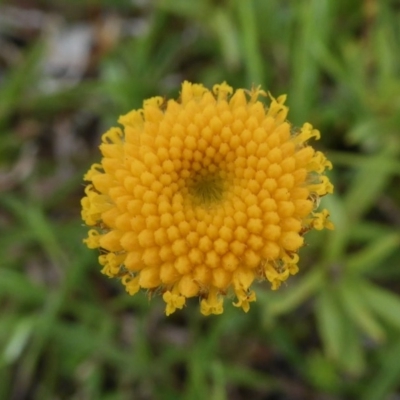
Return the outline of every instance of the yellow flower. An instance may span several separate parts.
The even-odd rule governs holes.
[[[275,98],[256,87],[249,91],[241,89],[235,91],[225,83],[214,85],[212,92],[199,84],[183,82],[180,100],[166,100],[158,96],[144,101],[142,109],[132,111],[118,120],[124,128],[112,128],[103,135],[100,149],[103,157],[100,164],[94,164],[84,178],[89,182],[82,200],[82,217],[86,224],[93,227],[84,241],[89,248],[101,248],[99,262],[103,267],[102,272],[110,277],[118,277],[131,296],[143,288],[162,295],[168,315],[183,307],[188,297],[200,297],[200,311],[205,315],[223,313],[223,297],[231,294],[235,297],[234,306],[241,307],[246,313],[256,297],[250,288],[254,280],[268,280],[276,290],[289,276],[297,273],[298,251],[304,244],[303,234],[312,229],[333,228],[327,209],[316,213],[320,197],[332,192],[333,186],[323,172],[332,166],[322,153],[307,144],[308,139],[319,139],[320,133],[307,123],[296,131],[286,120],[288,109],[284,104],[286,96]],[[268,107],[258,100],[260,96],[271,98]]]

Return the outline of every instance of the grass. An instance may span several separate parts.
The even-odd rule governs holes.
[[[53,92],[44,90],[42,64],[46,57],[46,36],[26,37],[22,28],[9,24],[0,29],[0,35],[20,56],[14,59],[0,49],[0,233],[0,376],[0,399],[195,399],[348,399],[377,400],[393,398],[400,393],[400,332],[400,55],[400,10],[396,1],[304,0],[300,1],[228,0],[161,0],[153,2],[71,2],[61,0],[56,4],[37,2],[38,10],[63,17],[68,27],[80,21],[88,26],[116,20],[136,30],[135,36],[125,35],[107,45],[100,41],[83,80]],[[264,285],[257,288],[258,300],[247,315],[227,305],[223,316],[200,317],[196,303],[166,319],[159,297],[149,301],[143,293],[130,298],[117,283],[100,274],[96,254],[81,245],[86,232],[79,217],[83,173],[98,156],[99,135],[115,122],[119,115],[140,106],[143,99],[157,94],[176,96],[181,80],[199,81],[209,86],[224,80],[237,88],[261,84],[275,95],[287,92],[290,109],[289,118],[296,126],[308,120],[323,133],[318,145],[335,164],[330,176],[335,185],[335,194],[322,200],[335,221],[336,231],[307,236],[308,245],[301,250],[300,273],[277,292],[272,292]]]

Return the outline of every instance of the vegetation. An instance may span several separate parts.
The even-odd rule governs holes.
[[[35,0],[27,10],[25,2],[0,2],[0,173],[0,374],[0,399],[165,399],[269,399],[345,399],[382,400],[400,395],[400,148],[400,9],[397,0],[260,0],[56,1]],[[329,175],[336,192],[321,201],[330,211],[336,230],[309,234],[301,251],[300,272],[278,291],[272,291],[264,284],[257,287],[257,300],[247,314],[226,304],[224,315],[203,317],[195,301],[166,318],[162,299],[127,295],[118,282],[101,275],[96,254],[81,243],[87,232],[80,219],[80,200],[83,195],[82,175],[98,157],[99,136],[123,114],[141,105],[143,99],[155,95],[176,96],[184,78],[210,87],[225,80],[235,88],[260,84],[276,96],[287,92],[290,121],[298,125],[308,120],[323,134],[318,146],[335,165]],[[91,45],[77,58],[62,58],[67,35],[79,31],[75,45],[89,35]],[[55,54],[68,64],[54,62]]]

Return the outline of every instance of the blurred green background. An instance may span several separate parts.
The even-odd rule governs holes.
[[[394,400],[400,397],[400,6],[398,0],[154,0],[15,0],[0,3],[0,399],[96,399],[115,400],[190,399],[229,400],[337,399]],[[166,319],[161,298],[149,300],[144,292],[130,298],[118,282],[101,275],[96,254],[81,243],[87,232],[80,219],[80,199],[83,194],[82,175],[98,157],[99,136],[123,114],[141,105],[143,99],[155,95],[176,96],[184,78],[210,86],[225,80],[235,88],[261,84],[275,95],[288,93],[289,120],[297,126],[308,120],[323,133],[317,145],[335,165],[330,175],[336,192],[322,201],[330,211],[337,230],[308,235],[300,256],[300,272],[275,293],[265,284],[257,286],[257,300],[247,315],[226,302],[223,316],[202,317],[195,299],[183,310]]]

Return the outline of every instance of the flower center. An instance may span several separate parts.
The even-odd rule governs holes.
[[[195,201],[202,205],[208,204],[221,201],[223,196],[224,188],[224,183],[222,178],[216,173],[210,173],[206,174],[198,174],[193,177],[189,183],[188,187],[189,193],[193,196]]]

